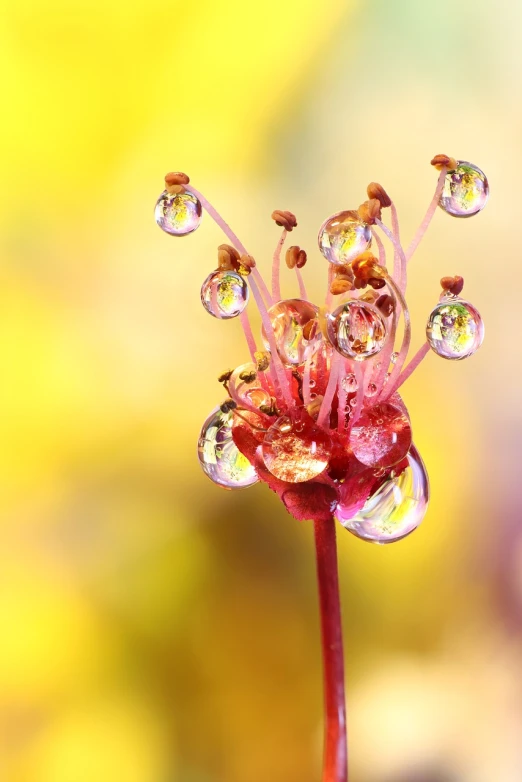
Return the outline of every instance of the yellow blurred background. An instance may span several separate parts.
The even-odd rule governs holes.
[[[265,270],[279,234],[268,217],[274,208],[292,209],[300,221],[295,240],[311,254],[305,278],[316,299],[324,289],[325,265],[315,248],[317,227],[332,212],[359,205],[369,180],[382,182],[398,205],[404,238],[412,235],[432,195],[437,177],[428,162],[439,151],[477,163],[490,178],[491,201],[475,220],[452,220],[440,211],[412,265],[409,292],[417,347],[442,274],[463,274],[467,294],[486,320],[485,345],[471,361],[453,364],[430,356],[404,390],[419,448],[430,472],[433,500],[422,528],[404,542],[379,549],[339,531],[339,554],[344,610],[352,782],[520,782],[522,778],[522,553],[520,461],[521,413],[519,210],[522,56],[522,7],[511,0],[418,1],[414,0],[273,0],[150,4],[141,0],[30,0],[2,5],[0,31],[1,94],[0,327],[1,356],[0,541],[0,780],[22,782],[316,782],[320,774],[322,698],[312,527],[294,521],[264,485],[229,494],[208,483],[197,464],[196,443],[201,423],[223,395],[215,376],[247,357],[237,322],[212,323],[199,304],[200,282],[213,267],[220,234],[207,218],[196,235],[177,241],[159,231],[151,214],[167,170],[185,170],[235,227]]]

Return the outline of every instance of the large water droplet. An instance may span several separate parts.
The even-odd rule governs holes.
[[[478,311],[468,302],[457,298],[449,297],[437,305],[430,314],[426,329],[427,339],[432,350],[443,358],[453,360],[460,360],[468,357],[475,353],[482,343],[484,335],[484,324]]]
[[[262,448],[263,459],[269,471],[276,477],[281,480],[293,483],[305,482],[320,475],[326,468],[332,452],[332,443],[328,434],[316,424],[303,408],[292,410],[289,414],[280,417],[270,428],[266,435]]]
[[[344,390],[348,393],[355,393],[358,388],[358,382],[356,377],[354,373],[348,373],[342,380],[342,386]]]
[[[160,196],[156,204],[155,211],[155,219],[160,228],[167,233],[174,236],[183,236],[191,233],[198,228],[201,220],[202,208],[200,201],[195,195],[188,191],[182,193],[170,194],[165,190]]]
[[[429,480],[424,464],[416,448],[412,444],[407,459],[407,467],[401,472],[392,470],[366,502],[363,508],[350,517],[353,512],[348,504],[346,512],[341,501],[336,508],[335,517],[346,529],[365,541],[382,544],[398,541],[408,535],[419,526],[425,515],[429,500]]]
[[[232,271],[213,271],[205,280],[201,289],[201,300],[207,312],[219,319],[230,319],[238,316],[246,307],[249,297],[249,289],[246,281],[239,273]]]
[[[449,214],[456,217],[470,217],[481,211],[487,203],[489,195],[489,184],[484,172],[474,165],[464,161],[459,161],[457,169],[448,172],[445,178],[444,186],[439,203],[440,207]]]
[[[387,331],[385,321],[377,308],[367,302],[355,300],[351,300],[341,305],[327,316],[327,333],[332,344],[338,352],[345,357],[360,361],[367,359],[379,352],[384,345]]]
[[[201,467],[207,476],[215,483],[228,489],[244,488],[254,484],[258,481],[256,470],[236,446],[232,437],[233,412],[223,413],[218,406],[206,420],[202,428],[198,443],[198,455]]]
[[[342,211],[327,219],[321,227],[318,237],[319,249],[329,262],[338,265],[348,264],[371,246],[371,228],[361,221],[356,212],[350,211]]]
[[[256,366],[252,361],[239,366],[234,370],[228,381],[228,390],[233,400],[239,405],[244,405],[258,409],[262,405],[270,405],[271,401],[271,397],[268,391],[262,387]]]
[[[311,327],[310,323],[316,321],[319,311],[317,307],[309,302],[299,299],[287,299],[274,304],[268,311],[278,352],[282,362],[287,366],[294,366],[302,364],[311,356],[321,338],[320,330],[315,327]],[[270,346],[263,327],[262,335],[265,346],[268,350]],[[305,334],[309,335],[309,339],[305,338]]]
[[[412,437],[410,420],[403,410],[390,403],[382,403],[363,411],[352,428],[350,435],[350,446],[356,458],[364,465],[377,468],[390,467],[401,461],[407,454],[411,445]]]

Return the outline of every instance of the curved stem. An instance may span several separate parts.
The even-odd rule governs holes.
[[[347,759],[346,708],[345,701],[343,648],[337,558],[335,520],[332,518],[327,521],[315,521],[314,525],[322,640],[324,675],[325,720],[325,738],[322,782],[348,782]]]
[[[273,255],[272,276],[272,298],[274,302],[279,302],[281,299],[280,276],[280,271],[281,253],[287,234],[286,228],[285,230],[284,228]]]
[[[431,221],[439,203],[444,186],[447,168],[443,168],[440,172],[435,193],[422,222],[417,231],[406,252],[406,261],[409,261],[422,239]]]

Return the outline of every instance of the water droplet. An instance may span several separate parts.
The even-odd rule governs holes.
[[[370,247],[371,243],[371,228],[361,221],[356,212],[350,211],[342,211],[327,219],[320,228],[318,239],[320,250],[329,262],[338,265],[349,263]]]
[[[391,363],[396,364],[396,362],[399,356],[399,353],[397,352],[393,352],[391,355]]]
[[[328,464],[332,451],[332,443],[330,438],[324,430],[319,428],[303,408],[299,408],[279,418],[270,428],[266,435],[262,448],[263,458],[268,469],[274,476],[281,480],[293,483],[298,483],[308,481],[322,473]]]
[[[448,172],[445,178],[444,186],[439,203],[440,207],[449,214],[456,217],[470,217],[481,211],[487,203],[489,195],[489,184],[484,172],[474,165],[464,161],[459,161],[457,169]]]
[[[311,339],[305,339],[303,332],[305,326],[312,320],[317,318],[319,311],[315,305],[300,299],[288,299],[276,303],[267,311],[271,322],[278,353],[283,363],[287,366],[294,366],[303,364],[314,351],[321,338],[321,333],[319,328]],[[269,344],[263,327],[262,334],[265,347],[269,349]]]
[[[395,542],[405,537],[418,527],[425,515],[429,500],[429,480],[424,464],[416,448],[412,445],[407,457],[407,466],[401,471],[402,463],[383,480],[361,509],[353,515],[353,508],[348,505],[344,508],[341,501],[336,508],[335,517],[345,528],[363,540],[380,544]]]
[[[201,300],[207,312],[219,319],[230,319],[239,315],[246,307],[249,297],[249,289],[246,281],[239,273],[232,271],[214,271],[205,280],[201,289]]]
[[[160,196],[156,204],[155,211],[155,219],[160,228],[167,233],[174,236],[183,236],[191,233],[198,228],[201,221],[202,209],[201,203],[197,197],[188,191],[176,194],[170,194],[165,190]]]
[[[198,444],[198,455],[201,467],[207,476],[215,483],[228,489],[244,488],[254,484],[258,481],[256,470],[236,446],[232,437],[233,412],[223,413],[218,406],[206,420],[202,428]]]
[[[352,397],[349,401],[349,405],[352,407],[356,407],[357,403],[357,399],[354,397]]]
[[[384,319],[378,310],[372,305],[366,302],[352,300],[341,305],[327,316],[327,333],[332,344],[339,353],[348,358],[360,361],[367,359],[379,352],[385,343],[386,335],[386,327]]]
[[[358,382],[354,373],[350,373],[343,378],[342,382],[342,386],[344,390],[348,393],[355,393],[358,388]]]
[[[350,436],[350,446],[357,460],[368,467],[380,468],[393,466],[402,460],[407,454],[412,442],[411,424],[408,417],[403,410],[389,403],[383,403],[363,411],[352,428]]]
[[[232,399],[240,406],[244,405],[253,407],[258,409],[262,405],[270,405],[271,399],[269,392],[262,387],[257,371],[256,366],[252,361],[239,366],[234,370],[228,381],[228,390]],[[256,373],[256,379],[251,382],[247,382],[240,377],[240,375],[247,375],[252,373]]]
[[[460,299],[442,301],[434,308],[429,317],[426,329],[427,339],[432,350],[443,358],[453,360],[460,360],[470,356],[481,346],[484,335],[484,324],[478,311],[469,303]]]
[[[376,395],[378,390],[377,386],[375,383],[371,382],[372,383],[369,383],[366,389],[365,394],[366,397],[372,397]]]
[[[309,382],[309,386],[310,388],[314,388],[316,384],[316,381],[312,378],[310,378]]]

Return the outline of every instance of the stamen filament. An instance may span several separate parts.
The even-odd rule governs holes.
[[[337,386],[338,373],[342,363],[340,354],[335,352],[330,368],[330,372],[326,389],[317,420],[318,426],[324,426],[330,414],[333,401]]]
[[[308,301],[308,297],[303,277],[300,268],[299,270],[296,265],[295,270],[299,287],[299,294],[301,299]]]
[[[398,300],[402,308],[404,320],[404,331],[402,345],[395,365],[389,377],[387,386],[384,389],[384,399],[389,398],[395,389],[396,381],[401,371],[408,352],[411,340],[411,323],[409,311],[404,297],[401,290],[390,276],[387,276],[387,282]]]
[[[401,373],[396,382],[395,387],[391,392],[392,393],[398,390],[401,386],[411,375],[430,351],[430,345],[426,342],[421,347],[405,368]]]
[[[444,183],[447,171],[447,167],[443,167],[440,172],[435,193],[422,222],[417,231],[406,252],[406,261],[409,261],[422,239],[428,228],[439,203],[440,198],[444,187]]]
[[[280,276],[280,267],[281,253],[287,234],[286,228],[285,230],[284,228],[273,255],[272,274],[272,298],[274,302],[279,302],[281,299]]]

